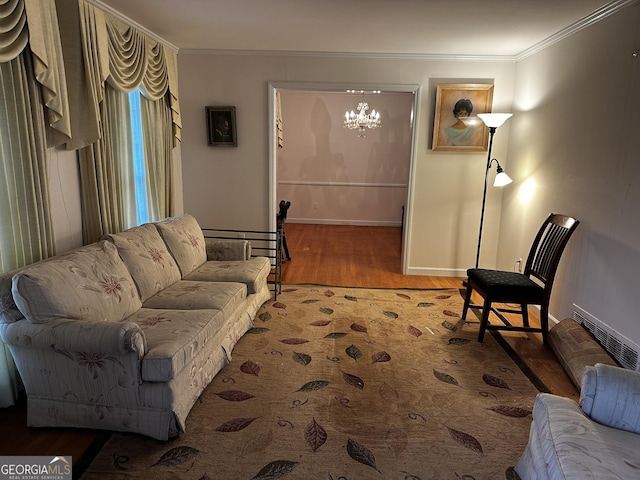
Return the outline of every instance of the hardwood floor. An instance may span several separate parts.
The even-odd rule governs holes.
[[[287,242],[292,260],[283,265],[283,284],[312,283],[340,286],[393,288],[460,288],[463,278],[416,276],[401,275],[401,229],[391,227],[332,226],[287,223],[285,227]],[[84,463],[90,460],[94,449],[98,448],[105,436],[104,432],[79,429],[46,428],[40,429],[26,427],[26,405],[23,400],[17,406],[0,410],[0,455],[69,455],[73,456],[74,472],[79,471]],[[552,392],[578,400],[577,391],[549,349],[543,346],[539,335],[529,335],[514,333],[502,335],[512,347]],[[532,314],[532,323],[537,321],[537,316]]]
[[[461,287],[461,279],[423,276],[406,276],[401,274],[401,249],[402,245],[400,228],[339,225],[285,224],[286,237],[293,262],[285,262],[283,269],[283,281],[287,283],[316,283],[340,286],[377,287],[384,288],[400,287],[417,288]]]

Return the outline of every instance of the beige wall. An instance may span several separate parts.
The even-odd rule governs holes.
[[[640,268],[640,117],[640,58],[631,55],[639,46],[640,5],[636,4],[518,63],[514,107],[509,146],[509,172],[514,180],[513,186],[505,190],[500,235],[498,267],[511,268],[515,258],[526,255],[530,241],[541,221],[550,211],[574,215],[582,222],[566,251],[552,299],[552,313],[559,319],[572,315],[574,303],[628,338],[640,344],[640,324],[635,307],[637,296],[636,276]]]
[[[181,51],[178,56],[183,129],[182,149],[185,211],[192,213],[205,225],[226,228],[269,228],[270,196],[268,88],[271,82],[305,82],[350,85],[361,88],[371,85],[422,85],[416,122],[417,136],[414,170],[410,190],[413,194],[412,209],[407,211],[409,242],[408,269],[409,273],[461,275],[474,263],[486,153],[432,152],[431,146],[436,83],[495,83],[494,112],[511,110],[516,65],[510,62],[426,60],[371,58],[349,58],[336,56],[252,55],[217,54],[213,52]],[[208,105],[235,105],[237,109],[238,148],[207,147],[204,108]],[[493,188],[489,196],[482,259],[488,267],[495,263],[501,191]],[[505,155],[509,126],[504,126],[504,133],[496,137],[494,153],[508,170],[509,162]]]

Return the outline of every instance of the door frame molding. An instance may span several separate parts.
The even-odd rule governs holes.
[[[403,225],[402,252],[402,259],[401,272],[406,275],[408,271],[408,261],[411,250],[410,244],[416,167],[417,149],[416,151],[419,127],[418,123],[421,92],[421,86],[410,84],[406,85],[390,84],[365,85],[359,84],[329,83],[284,82],[270,82],[268,86],[268,109],[269,119],[268,123],[269,133],[268,143],[269,147],[269,180],[268,197],[270,218],[269,223],[269,230],[276,230],[277,201],[276,195],[277,191],[277,138],[276,115],[276,91],[281,90],[312,91],[317,92],[344,92],[348,90],[379,90],[387,92],[414,93],[414,100],[411,115],[411,140],[409,175]]]

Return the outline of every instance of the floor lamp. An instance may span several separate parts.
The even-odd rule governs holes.
[[[484,186],[480,222],[476,257],[475,268],[478,268],[479,263],[482,235],[487,191],[488,177],[491,166],[494,161],[497,165],[497,174],[494,183],[494,187],[502,187],[512,182],[511,178],[504,172],[497,159],[491,158],[493,139],[497,128],[503,125],[512,115],[511,113],[486,113],[477,115],[489,129],[489,143],[487,161],[484,180]]]

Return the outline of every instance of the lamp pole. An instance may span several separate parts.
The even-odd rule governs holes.
[[[498,173],[501,174],[502,170],[497,159],[491,159],[493,141],[494,135],[498,127],[499,127],[513,115],[510,113],[485,113],[483,114],[478,114],[478,116],[489,129],[489,142],[486,169],[485,170],[484,186],[481,213],[478,239],[475,268],[478,268],[479,264],[483,225],[486,201],[487,192],[488,176],[491,165],[494,160],[498,165]],[[506,183],[510,182],[509,178]],[[505,183],[500,184],[504,185]]]
[[[482,203],[480,222],[476,257],[475,268],[478,268],[479,264],[482,234],[483,228],[483,224],[486,201],[487,192],[488,176],[492,160],[491,157],[493,138],[497,127],[489,127],[490,138],[489,142],[487,162],[485,171],[484,184]]]

